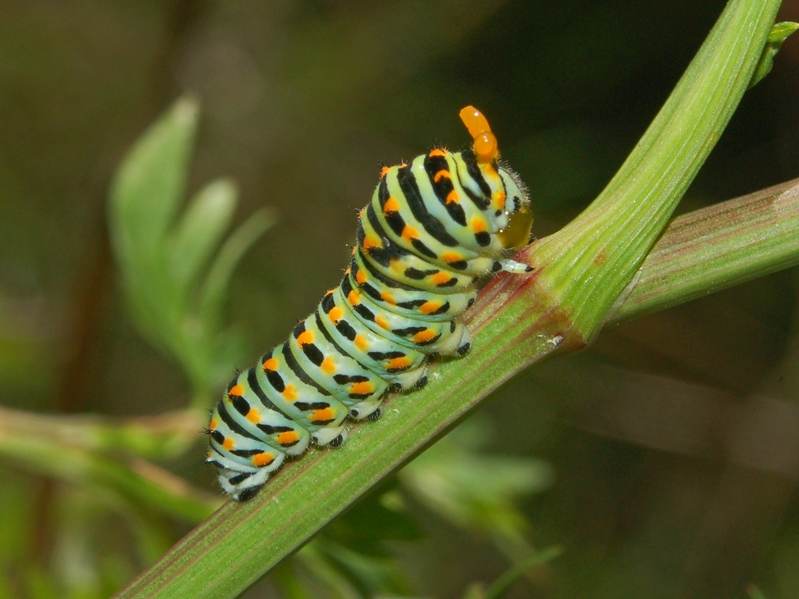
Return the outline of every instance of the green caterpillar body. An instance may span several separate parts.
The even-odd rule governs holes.
[[[286,341],[265,354],[256,365],[235,376],[213,412],[208,430],[210,441],[207,462],[216,467],[222,488],[236,500],[244,501],[253,497],[288,457],[302,454],[311,442],[320,446],[338,446],[345,440],[347,419],[377,419],[382,400],[389,392],[419,388],[426,382],[426,368],[431,355],[454,356],[467,354],[472,339],[459,317],[475,300],[478,281],[488,273],[504,270],[516,273],[528,272],[530,267],[506,258],[510,248],[526,243],[532,218],[526,192],[514,173],[498,163],[497,143],[483,115],[469,106],[460,113],[474,140],[472,149],[457,153],[437,148],[403,165],[384,168],[370,203],[361,210],[351,262],[339,286],[327,292],[315,312],[299,323]],[[516,218],[522,233],[510,233],[509,218]]]

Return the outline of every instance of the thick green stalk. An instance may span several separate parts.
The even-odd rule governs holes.
[[[682,216],[671,222],[643,264],[634,288],[611,322],[626,320],[671,307],[750,280],[799,264],[799,179]]]
[[[229,503],[180,542],[162,560],[121,593],[121,597],[229,597],[237,595],[281,559],[298,548],[323,525],[475,407],[479,400],[521,368],[560,349],[578,349],[593,338],[628,285],[667,221],[679,199],[718,138],[752,77],[779,4],[778,0],[732,0],[671,97],[626,163],[597,201],[566,229],[530,247],[524,254],[538,269],[529,277],[499,277],[481,296],[471,315],[475,342],[470,356],[438,366],[425,390],[390,400],[379,423],[355,427],[343,451],[314,451],[276,477],[259,497],[246,504]]]
[[[628,285],[727,124],[749,84],[758,65],[780,2],[760,1],[730,2],[677,86],[632,153],[606,188],[584,213],[556,234],[543,240],[532,249],[532,262],[543,270],[539,282],[552,292],[554,303],[562,308],[574,325],[568,336],[573,344],[587,343],[598,333],[623,291]]]

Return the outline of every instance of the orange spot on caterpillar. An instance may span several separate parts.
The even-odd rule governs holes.
[[[336,367],[335,362],[332,356],[329,356],[325,358],[319,368],[326,374],[330,375],[336,372]]]
[[[441,257],[445,262],[450,263],[455,263],[463,260],[462,255],[456,252],[449,251],[442,253]]]
[[[421,313],[426,314],[430,314],[434,313],[441,308],[441,302],[433,301],[428,301],[421,305],[419,309]]]
[[[252,464],[257,467],[262,467],[270,465],[274,460],[274,455],[265,452],[254,455],[251,460]]]
[[[260,422],[261,417],[259,412],[256,408],[251,408],[247,414],[246,419],[250,422],[254,424]]]
[[[394,272],[399,274],[404,273],[405,267],[400,259],[390,259],[389,264],[390,269]]]
[[[429,154],[429,157],[433,158],[434,157],[445,157],[447,153],[446,150],[439,148],[434,148],[436,149],[431,150]]]
[[[394,297],[389,292],[385,291],[384,291],[380,294],[382,300],[389,304],[394,305],[396,304],[396,301]]]
[[[225,449],[229,451],[233,449],[235,445],[234,440],[232,437],[229,437],[225,438],[222,445],[224,449]]]
[[[303,346],[312,344],[314,340],[313,332],[309,330],[305,330],[304,332],[297,337],[297,341],[300,346]]]
[[[325,408],[321,409],[315,411],[310,418],[311,422],[322,422],[332,420],[335,418],[335,411],[330,407]]]
[[[263,369],[273,371],[277,370],[279,365],[278,361],[274,358],[269,358],[263,362]]]
[[[435,174],[433,179],[434,183],[438,183],[440,180],[445,178],[447,179],[451,179],[450,171],[442,169]]]
[[[410,241],[413,239],[418,237],[418,233],[413,227],[406,225],[403,230],[401,236],[404,240]]]
[[[380,175],[381,178],[385,177],[391,169],[391,167],[390,167],[385,166],[381,168]]]
[[[487,230],[487,224],[484,218],[478,216],[473,218],[471,222],[471,227],[474,232],[477,233],[483,232]]]
[[[406,356],[391,359],[388,363],[388,369],[395,370],[407,368],[411,364],[410,359]]]
[[[290,445],[295,443],[299,440],[299,436],[296,432],[292,431],[288,431],[279,433],[276,438],[277,442],[281,445]]]
[[[360,295],[357,291],[353,290],[351,290],[347,297],[349,303],[354,306],[360,303]]]
[[[369,382],[359,382],[351,385],[349,389],[349,393],[361,395],[373,393],[374,389],[373,385]]]
[[[382,241],[373,237],[367,236],[364,239],[362,246],[367,251],[372,249],[379,248],[383,248]]]
[[[495,209],[500,210],[504,208],[506,201],[506,196],[505,192],[500,190],[494,193],[493,198],[493,205]]]
[[[212,432],[218,427],[218,420],[214,419],[213,418],[209,424],[209,431]]]
[[[447,195],[445,200],[446,204],[456,204],[460,202],[459,197],[456,191],[453,190]]]
[[[375,318],[375,322],[382,328],[387,330],[390,328],[390,324],[388,320],[383,316],[379,315]]]
[[[442,272],[438,272],[430,278],[432,282],[437,285],[441,285],[447,283],[452,278],[447,274]]]
[[[294,386],[289,384],[285,388],[282,394],[286,400],[291,401],[295,401],[299,396]]]
[[[356,335],[354,342],[357,348],[362,351],[366,351],[370,345],[366,338],[362,335]]]
[[[227,392],[229,396],[240,397],[244,395],[244,390],[242,386],[243,385],[237,384],[230,388],[231,389]]]
[[[329,313],[329,317],[332,322],[337,323],[344,315],[343,309],[338,306],[334,306]]]
[[[356,278],[356,282],[360,285],[362,285],[366,283],[368,277],[367,277],[366,273],[362,270],[358,270],[358,271],[355,278]]]
[[[386,201],[383,208],[383,213],[387,216],[392,213],[399,212],[400,207],[398,201],[393,197],[389,197]]]
[[[413,336],[413,341],[416,343],[423,343],[429,341],[435,337],[435,332],[430,329],[425,329],[424,331],[420,331]]]

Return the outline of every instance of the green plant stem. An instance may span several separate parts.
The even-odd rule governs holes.
[[[172,458],[182,455],[197,441],[198,434],[207,424],[207,413],[203,410],[181,410],[153,416],[116,419],[85,415],[59,416],[40,414],[0,407],[0,447],[9,446],[11,439],[24,438],[43,438],[54,446],[73,447],[98,452],[122,452],[146,458],[160,460]]]
[[[500,599],[505,592],[522,576],[529,570],[540,566],[546,564],[559,556],[563,553],[563,548],[555,546],[546,549],[537,554],[526,559],[516,564],[496,580],[485,592],[484,599]]]
[[[69,483],[94,484],[102,486],[171,515],[192,521],[199,521],[209,516],[219,504],[219,499],[192,488],[183,480],[152,464],[136,458],[112,458],[83,448],[54,441],[45,434],[29,434],[25,431],[16,431],[9,428],[5,422],[0,432],[0,454],[10,457],[39,473],[59,479]]]
[[[725,128],[759,65],[780,1],[749,0],[729,2],[710,34],[663,107],[633,151],[603,192],[581,215],[556,234],[542,240],[527,251],[533,265],[541,269],[539,284],[552,295],[552,305],[558,306],[573,324],[563,334],[568,344],[577,346],[589,343],[612,313],[653,244],[660,235],[678,203]]]
[[[33,471],[70,483],[81,482],[103,486],[151,506],[161,512],[195,522],[207,518],[220,503],[219,499],[193,488],[183,480],[163,469],[136,457],[113,455],[123,451],[151,457],[171,457],[182,454],[196,442],[198,430],[204,425],[205,417],[203,412],[180,411],[152,417],[126,419],[121,421],[89,416],[51,416],[0,408],[0,454]]]
[[[799,264],[799,179],[798,179],[679,217],[669,224],[663,236],[647,257],[631,292],[611,322],[626,320],[671,307],[750,280]]]

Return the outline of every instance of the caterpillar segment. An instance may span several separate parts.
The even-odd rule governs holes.
[[[240,502],[252,498],[287,458],[301,455],[309,445],[338,446],[345,441],[347,420],[378,419],[382,400],[391,391],[418,389],[425,384],[428,360],[436,356],[461,356],[468,352],[472,337],[459,318],[475,301],[478,283],[487,275],[502,270],[518,274],[531,271],[529,266],[508,258],[509,251],[529,243],[532,213],[524,186],[513,172],[499,162],[498,143],[484,116],[471,105],[459,113],[474,142],[468,150],[454,153],[440,147],[401,165],[382,168],[380,180],[369,203],[360,210],[352,258],[339,286],[327,292],[314,313],[296,325],[288,340],[264,355],[259,364],[236,376],[214,410],[208,430],[210,441],[207,461],[216,467],[222,489]]]
[[[317,312],[320,317],[318,321],[324,326],[332,338],[347,354],[384,379],[402,389],[409,389],[425,374],[421,368],[425,363],[426,355],[422,352],[400,346],[392,342],[384,335],[364,325],[357,312],[351,309],[348,301],[344,301],[338,288],[327,294],[320,304]]]
[[[350,280],[350,285],[357,288],[372,301],[384,309],[399,315],[427,321],[446,321],[466,310],[473,303],[477,293],[476,288],[459,293],[446,294],[429,291],[420,297],[419,290],[388,279],[375,270],[371,269],[368,262],[364,264],[359,254],[356,254],[347,273]]]
[[[317,321],[317,316],[313,315],[305,321],[300,322],[295,328],[289,340],[290,349],[303,370],[318,384],[323,387],[348,408],[350,416],[355,419],[361,419],[372,415],[379,407],[383,397],[392,388],[390,383],[347,354],[330,336]]]
[[[329,444],[339,445],[344,439],[338,439],[344,430],[348,409],[329,392],[309,377],[296,361],[287,343],[283,343],[263,356],[260,369],[256,370],[261,387],[273,405],[307,431],[315,443],[322,446]]]

